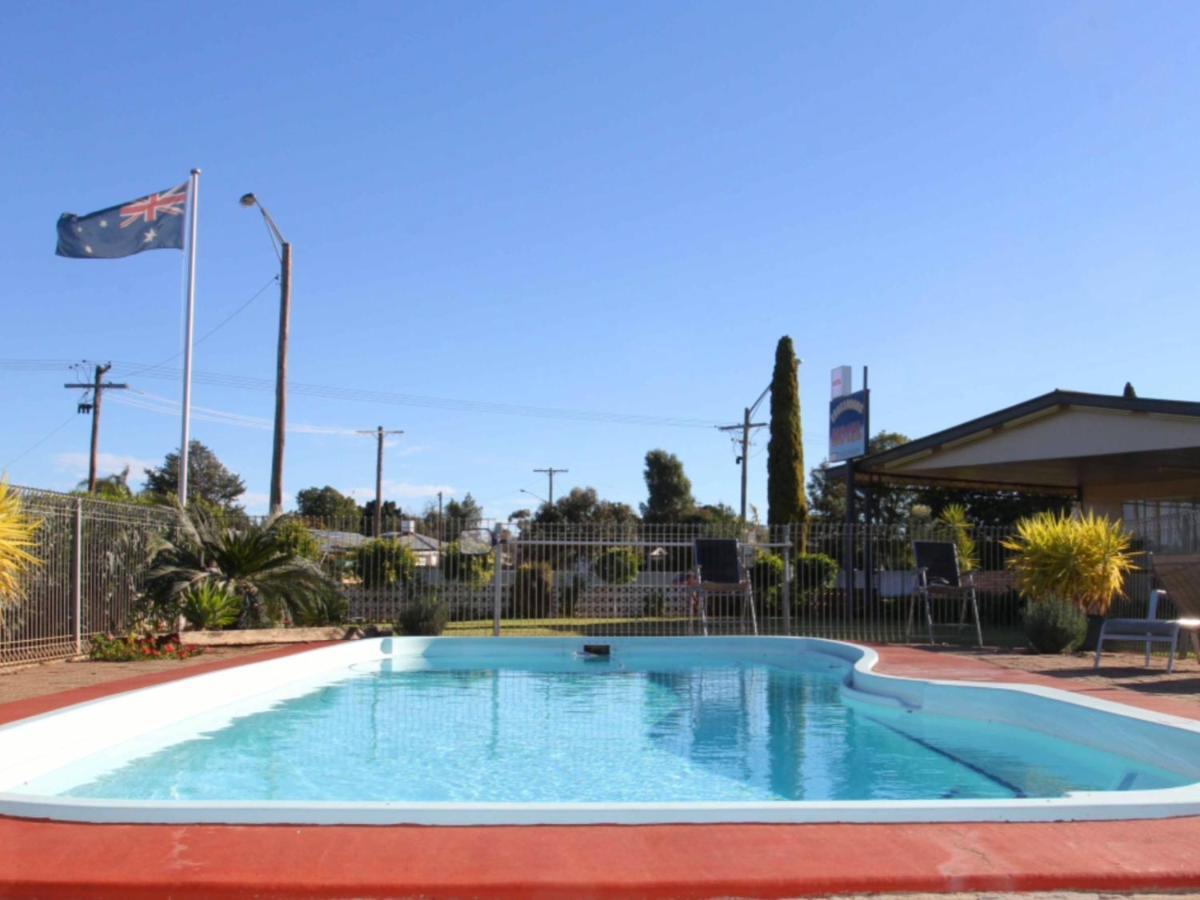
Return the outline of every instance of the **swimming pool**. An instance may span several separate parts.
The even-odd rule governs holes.
[[[1036,820],[1154,817],[1200,813],[1200,728],[1196,723],[1040,688],[958,684],[895,678],[872,672],[877,656],[867,648],[814,638],[715,638],[510,639],[388,638],[355,642],[206,674],[81,705],[0,728],[0,813],[88,821],[491,824],[508,823]]]

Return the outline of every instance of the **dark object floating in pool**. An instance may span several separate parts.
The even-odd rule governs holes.
[[[585,644],[583,647],[583,654],[585,658],[600,659],[608,659],[611,655],[611,646],[607,644]]]

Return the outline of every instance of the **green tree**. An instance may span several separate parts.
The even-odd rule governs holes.
[[[691,484],[678,457],[662,449],[648,451],[645,460],[644,475],[648,494],[647,501],[641,505],[642,519],[648,523],[677,523],[686,521],[693,513],[696,505],[692,493]]]
[[[450,499],[445,506],[445,519],[449,527],[460,530],[477,527],[483,520],[483,509],[468,491],[461,501]]]
[[[95,496],[101,499],[113,501],[130,501],[134,496],[128,482],[131,467],[127,466],[120,472],[98,477],[96,483]],[[75,492],[80,493],[86,492],[88,488],[88,480],[83,478],[76,486]]]
[[[846,487],[844,477],[830,478],[830,464],[825,460],[811,471],[808,485],[809,507],[814,518],[835,522],[844,522],[846,514]],[[876,485],[872,492],[874,500],[873,521],[877,524],[897,524],[906,522],[917,496],[916,489],[901,485]],[[879,432],[869,440],[868,452],[875,453],[893,449],[910,441],[905,435],[891,432]],[[862,523],[866,519],[865,494],[862,485],[856,485],[855,520]]]
[[[297,512],[302,517],[319,520],[335,527],[356,527],[363,512],[358,503],[351,497],[343,494],[331,486],[327,485],[323,487],[314,486],[299,491],[296,496]]]
[[[558,498],[553,505],[543,504],[532,518],[536,523],[576,523],[629,524],[637,522],[637,516],[633,509],[627,504],[601,499],[593,487],[575,487],[567,494]]]
[[[190,441],[189,446],[188,479],[188,501],[199,500],[224,509],[238,508],[236,501],[246,491],[242,478],[227,469],[210,449],[199,441]],[[178,496],[179,454],[173,451],[165,456],[163,466],[145,470],[146,479],[145,493],[164,498]]]
[[[399,521],[403,516],[403,510],[393,500],[384,500],[382,504],[382,512],[381,519],[384,532],[395,531],[400,529]],[[361,532],[365,535],[371,535],[374,526],[375,500],[373,499],[366,502],[362,507]]]
[[[804,481],[805,477],[797,369],[797,361],[791,338],[784,335],[777,344],[774,370],[771,385],[770,418],[770,433],[767,465],[768,525],[782,525],[805,522],[808,514]]]
[[[967,519],[979,525],[999,527],[1011,527],[1019,520],[1043,511],[1062,512],[1071,509],[1071,499],[1060,496],[1044,496],[1014,491],[997,491],[926,488],[918,491],[919,502],[927,504],[935,517],[941,515],[948,506],[959,504],[965,508]]]

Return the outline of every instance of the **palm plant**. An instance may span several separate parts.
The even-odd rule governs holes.
[[[330,595],[337,593],[338,587],[315,563],[289,550],[281,527],[284,518],[276,516],[261,524],[250,523],[231,525],[204,508],[178,509],[178,524],[172,533],[161,538],[153,553],[146,589],[152,612],[159,618],[172,618],[179,613],[190,592],[205,586],[239,598],[241,605],[238,623],[243,627],[312,620],[315,612],[328,607]]]
[[[18,603],[24,597],[23,574],[41,562],[30,551],[35,545],[34,536],[41,523],[27,514],[19,496],[9,486],[6,478],[0,481],[0,612],[8,605]]]

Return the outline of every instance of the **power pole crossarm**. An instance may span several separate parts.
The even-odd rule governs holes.
[[[547,474],[548,478],[548,506],[553,506],[554,500],[554,475],[559,474],[568,473],[569,469],[563,468],[548,467],[532,470],[536,473]]]
[[[92,417],[88,483],[88,492],[93,494],[96,490],[100,417],[103,393],[107,390],[118,390],[129,389],[126,383],[102,382],[103,376],[112,368],[111,364],[95,365],[94,379],[92,383],[66,383],[64,388],[91,390],[93,401],[89,404],[85,402],[81,403],[79,409],[80,413],[91,411]]]
[[[725,432],[741,432],[740,437],[735,439],[740,445],[740,453],[737,461],[741,466],[740,507],[740,518],[742,522],[746,523],[747,505],[748,473],[748,462],[751,433],[753,429],[766,427],[767,423],[755,423],[750,420],[754,411],[754,407],[746,407],[744,411],[742,422],[736,425],[718,426],[718,430]],[[755,406],[761,401],[761,396]]]
[[[356,433],[367,435],[374,435],[377,439],[376,486],[376,495],[373,522],[373,536],[377,538],[382,534],[382,495],[383,473],[383,454],[385,435],[403,435],[403,430],[385,430],[381,425],[373,430],[361,430]]]

